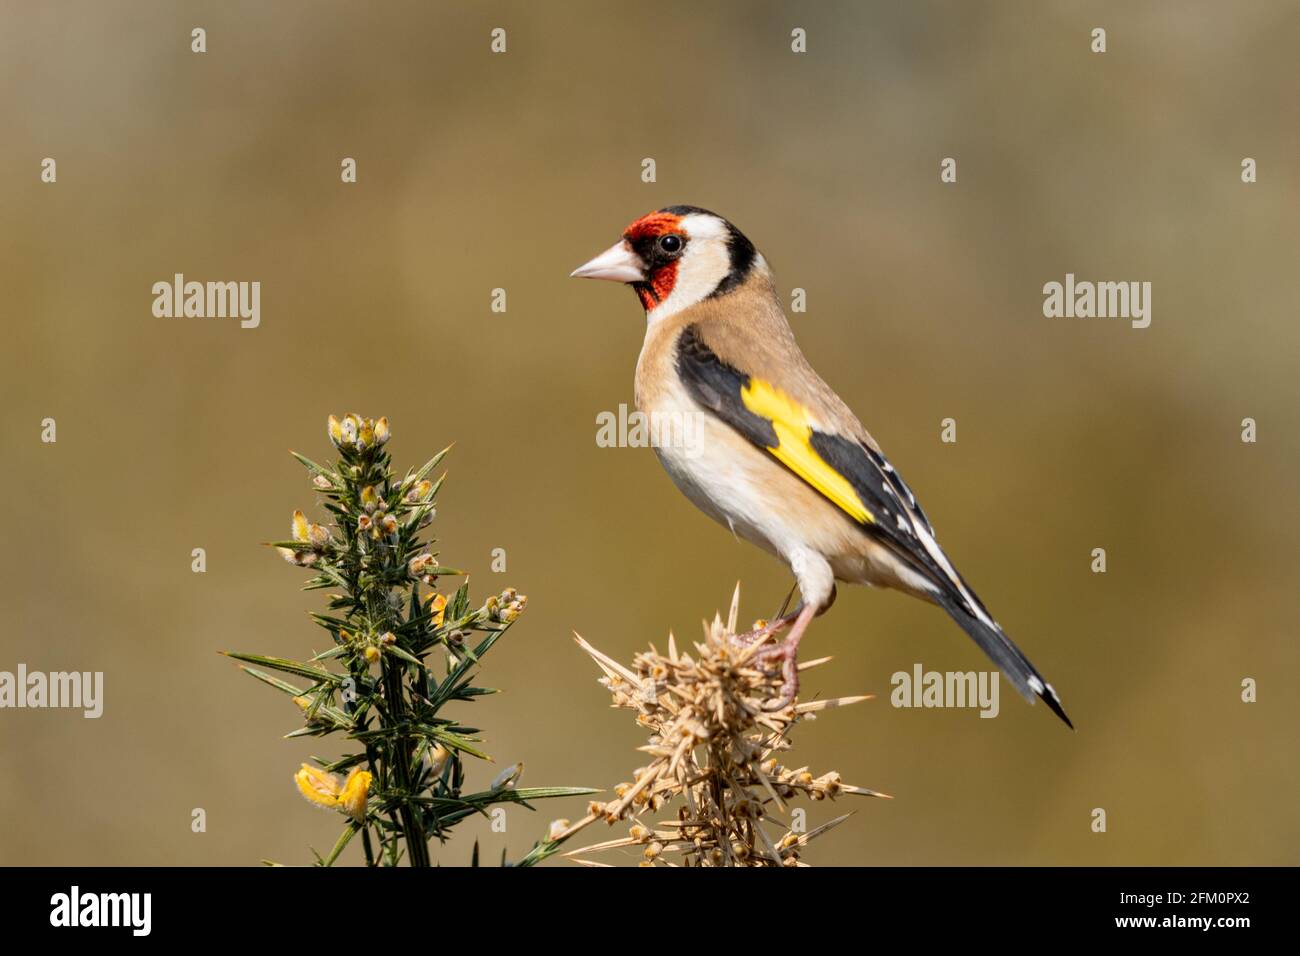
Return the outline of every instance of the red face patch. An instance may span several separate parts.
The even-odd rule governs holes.
[[[666,233],[678,231],[682,217],[670,213],[662,212],[652,212],[631,224],[624,232],[624,237],[635,248],[639,240],[654,239]]]
[[[635,283],[634,287],[645,310],[650,311],[670,295],[676,281],[678,260],[656,261],[655,243],[660,236],[671,233],[680,233],[681,216],[657,210],[635,221],[625,230],[623,237],[647,265],[649,274],[645,282]]]

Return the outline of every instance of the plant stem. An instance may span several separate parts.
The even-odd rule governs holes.
[[[410,764],[412,752],[411,739],[402,733],[396,736],[394,752],[390,755],[397,784],[403,795],[403,802],[400,808],[400,815],[411,867],[430,867],[427,839],[420,816],[409,801],[411,793]],[[406,704],[402,682],[402,663],[385,659],[382,664],[388,707],[388,715],[395,724],[401,724],[406,713]]]

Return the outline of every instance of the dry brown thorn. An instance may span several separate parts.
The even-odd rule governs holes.
[[[801,720],[812,720],[821,712],[872,699],[865,695],[789,704],[777,712],[764,711],[763,704],[779,696],[782,677],[755,664],[761,643],[739,646],[735,639],[739,610],[739,589],[737,585],[725,623],[718,614],[704,624],[704,639],[684,653],[671,632],[663,655],[653,645],[636,655],[628,668],[575,634],[577,642],[599,667],[615,707],[635,711],[637,723],[649,732],[649,741],[639,748],[651,761],[633,772],[631,782],[616,787],[616,799],[604,804],[592,803],[587,817],[565,830],[566,837],[601,818],[611,824],[629,817],[633,822],[629,836],[569,851],[565,856],[583,865],[604,865],[578,856],[635,846],[643,847],[642,865],[732,865],[801,866],[798,854],[813,839],[847,819],[846,814],[803,834],[788,830],[775,840],[764,828],[773,811],[785,814],[790,799],[832,800],[842,795],[888,797],[876,791],[844,784],[833,770],[816,778],[808,768],[782,768],[775,755],[790,749],[789,731]],[[648,825],[642,819],[677,801],[676,819]],[[828,663],[829,657],[801,663],[800,671]]]

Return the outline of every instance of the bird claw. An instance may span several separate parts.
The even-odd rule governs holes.
[[[780,618],[763,624],[749,631],[732,635],[731,640],[734,646],[741,650],[745,650],[764,640],[788,626],[792,621],[788,618]]]
[[[761,708],[764,712],[771,713],[777,713],[785,709],[794,701],[794,695],[784,693],[781,697],[770,700],[764,703]]]
[[[767,701],[762,708],[765,712],[777,712],[785,709],[795,700],[799,687],[797,660],[797,643],[788,640],[760,653],[759,657],[765,663],[771,660],[781,659],[781,671],[784,678],[780,697]]]

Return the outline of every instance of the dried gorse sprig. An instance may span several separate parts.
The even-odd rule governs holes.
[[[448,450],[398,478],[385,447],[391,435],[388,420],[349,415],[328,420],[328,436],[340,459],[327,467],[292,452],[307,469],[332,523],[314,524],[302,510],[293,512],[289,539],[272,543],[291,564],[314,571],[304,590],[330,589],[328,613],[311,613],[312,620],[329,633],[332,647],[305,661],[230,652],[247,673],[291,696],[305,724],[287,736],[342,734],[360,748],[341,757],[302,765],[292,779],[309,803],[344,814],[348,823],[331,852],[316,862],[331,866],[352,837],[361,832],[367,864],[394,866],[405,857],[412,866],[430,866],[429,838],[446,839],[451,826],[495,804],[594,793],[590,788],[517,788],[522,763],[506,769],[485,791],[465,794],[463,756],[490,759],[480,748],[480,732],[443,713],[447,705],[496,693],[473,684],[474,668],[525,609],[528,599],[511,588],[471,608],[467,581],[449,594],[439,591],[441,583],[463,573],[441,565],[422,533],[436,515],[435,498],[444,478],[429,478]],[[310,686],[293,685],[261,668],[305,678]]]
[[[763,705],[782,696],[782,675],[762,666],[758,657],[763,645],[737,641],[738,586],[725,624],[718,615],[705,625],[703,642],[695,644],[695,655],[680,652],[670,634],[665,655],[652,648],[637,655],[629,669],[577,637],[578,642],[604,672],[601,682],[611,693],[615,707],[636,711],[636,721],[651,734],[643,750],[652,760],[615,789],[615,800],[591,803],[586,817],[574,824],[556,820],[542,853],[555,852],[564,841],[597,820],[630,822],[629,835],[565,853],[585,865],[607,865],[587,858],[591,853],[629,847],[641,848],[642,865],[729,866],[801,866],[800,852],[814,839],[846,820],[848,813],[806,831],[794,819],[782,820],[794,799],[833,800],[843,795],[884,797],[888,795],[846,784],[834,770],[815,777],[806,767],[787,767],[784,757],[792,727],[822,711],[870,699],[865,696],[791,703],[772,713]],[[656,816],[675,807],[675,815],[655,822]],[[801,664],[801,670],[825,663],[824,659]]]

